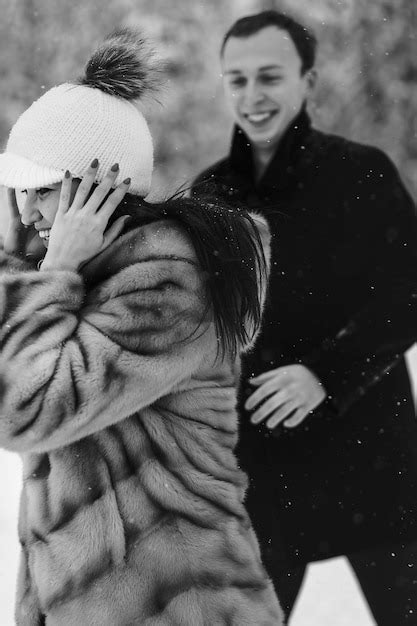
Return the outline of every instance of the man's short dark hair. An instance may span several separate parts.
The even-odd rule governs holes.
[[[231,37],[242,38],[247,38],[270,26],[274,26],[281,30],[287,31],[296,48],[302,62],[301,73],[303,74],[309,70],[314,66],[316,54],[317,42],[315,35],[301,24],[291,17],[283,13],[273,10],[269,10],[241,18],[234,23],[229,29],[224,36],[221,48],[221,56],[223,56],[224,50],[227,42]]]

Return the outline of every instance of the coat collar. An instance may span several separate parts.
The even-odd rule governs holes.
[[[260,181],[255,184],[253,173],[254,173],[252,149],[247,137],[239,127],[235,126],[230,155],[230,165],[243,180],[251,182],[251,186],[260,191],[274,190],[286,187],[290,184],[294,177],[297,162],[302,154],[302,147],[311,129],[311,120],[304,106],[299,114],[285,133],[273,157]]]

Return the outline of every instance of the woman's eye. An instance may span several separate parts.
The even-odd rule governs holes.
[[[37,195],[41,198],[43,198],[48,195],[48,193],[52,190],[48,188],[41,188],[37,190]]]

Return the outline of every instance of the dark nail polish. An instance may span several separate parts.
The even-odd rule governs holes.
[[[123,182],[124,184],[129,185],[131,181],[131,178],[130,177],[126,178]]]
[[[115,164],[111,167],[111,171],[113,172],[117,172],[119,169],[119,164],[117,163]]]
[[[95,168],[94,169],[98,167],[98,163],[99,163],[97,158],[95,158],[91,163],[91,168]]]
[[[71,175],[68,169],[67,171],[66,169],[65,174],[65,178],[68,178],[66,179],[70,178]]]

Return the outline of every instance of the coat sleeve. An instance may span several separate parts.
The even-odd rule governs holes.
[[[355,241],[365,251],[366,262],[361,271],[366,275],[367,293],[363,294],[355,312],[334,337],[329,337],[314,353],[307,355],[303,361],[321,380],[334,407],[340,415],[383,377],[389,375],[390,370],[417,338],[417,220],[414,202],[405,188],[395,167],[384,153],[374,149],[372,160],[357,175],[352,187],[355,193],[341,210],[345,210],[345,223],[351,224],[350,255],[355,254]]]
[[[185,258],[145,258],[124,268],[94,289],[87,291],[83,277],[76,273],[63,271],[23,272],[12,258],[0,252],[0,446],[19,452],[35,451],[40,452],[61,447],[104,428],[131,415],[141,408],[149,405],[192,376],[203,360],[211,358],[213,342],[212,327],[205,317],[207,309],[200,272],[194,263]]]

